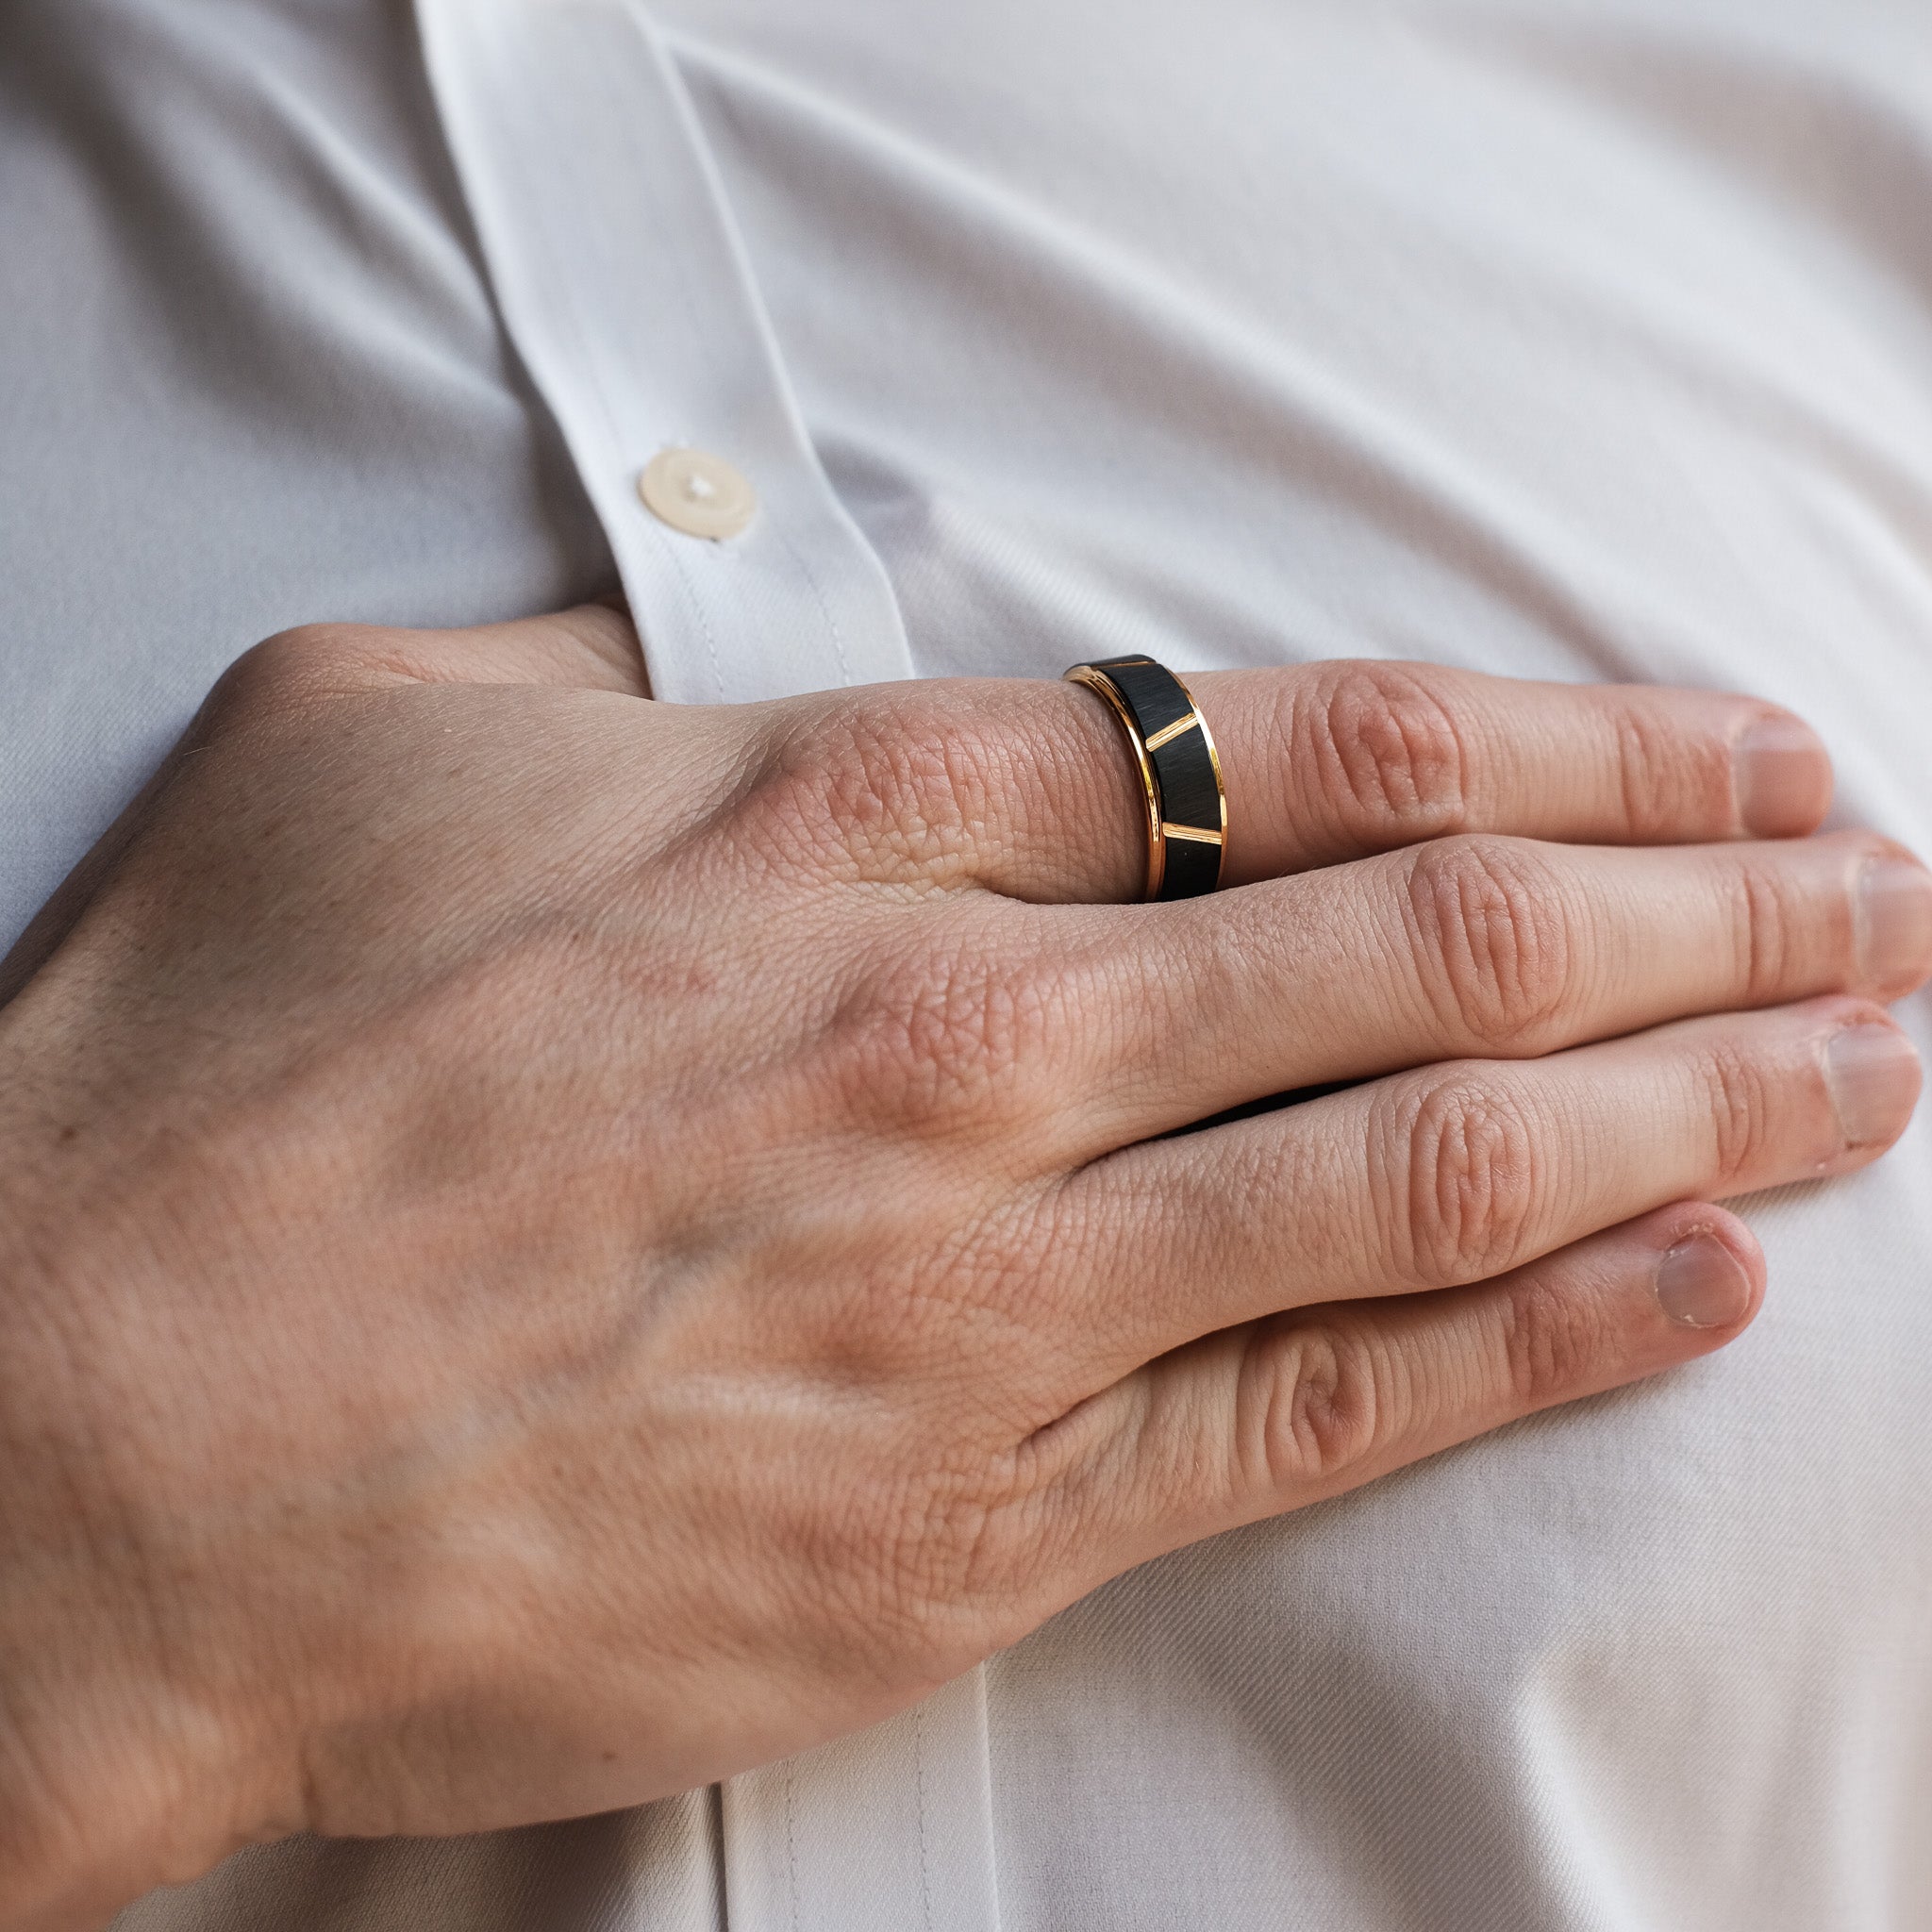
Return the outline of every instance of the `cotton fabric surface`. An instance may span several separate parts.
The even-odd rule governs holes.
[[[661,696],[716,702],[914,675],[1055,675],[1069,661],[1145,650],[1179,670],[1371,655],[1566,679],[1655,679],[1753,690],[1805,713],[1839,759],[1838,814],[1932,848],[1932,18],[1911,0],[12,0],[0,25],[0,927],[15,932],[157,761],[221,668],[262,634],[309,619],[456,625],[547,609],[623,584]],[[1207,1543],[1125,1575],[914,1712],[821,1752],[633,1813],[448,1842],[269,1846],[127,1911],[123,1932],[1148,1932],[1180,1925],[1342,1932],[1915,1932],[1932,1923],[1932,1139],[1924,1124],[1871,1172],[1746,1205],[1772,1263],[1767,1310],[1735,1347],[1653,1382],[1523,1424],[1332,1503]],[[760,519],[737,548],[671,533],[638,502],[636,472],[677,442],[730,459],[759,491]]]

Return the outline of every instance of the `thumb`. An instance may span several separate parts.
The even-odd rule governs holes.
[[[190,751],[204,740],[212,713],[261,676],[295,679],[336,691],[413,683],[542,685],[609,691],[648,699],[649,688],[638,637],[625,608],[615,598],[538,617],[460,629],[413,630],[358,625],[320,625],[286,632],[255,648],[230,669],[202,712],[142,789],[57,890],[0,962],[0,1008],[13,998],[65,939],[137,833]]]
[[[647,699],[651,693],[638,636],[624,604],[613,595],[611,601],[590,602],[558,613],[459,629],[415,630],[357,625],[330,625],[291,635],[291,640],[324,639],[337,673],[353,666],[358,681],[373,685],[392,682],[541,685],[614,691]]]

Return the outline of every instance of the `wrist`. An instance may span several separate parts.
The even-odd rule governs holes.
[[[54,1932],[94,1924],[154,1886],[192,1878],[258,1830],[237,1768],[249,1757],[236,1699],[195,1683],[192,1658],[209,1653],[208,1637],[191,1638],[180,1602],[183,1564],[161,1556],[150,1532],[158,1500],[129,1485],[126,1474],[158,1460],[142,1435],[159,1422],[160,1405],[109,1348],[90,1348],[87,1282],[113,1265],[97,1253],[97,1220],[59,1208],[70,1177],[9,1121],[0,1136],[0,1932]]]

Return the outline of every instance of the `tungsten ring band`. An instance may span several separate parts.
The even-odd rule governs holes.
[[[1147,842],[1145,899],[1170,901],[1214,891],[1220,881],[1226,831],[1226,803],[1218,754],[1209,729],[1182,679],[1146,656],[1130,656],[1075,665],[1064,676],[1091,690],[1108,705],[1127,738],[1144,799]]]

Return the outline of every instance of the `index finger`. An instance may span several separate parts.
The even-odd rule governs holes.
[[[1457,832],[1497,832],[1562,842],[1661,844],[1799,836],[1817,828],[1829,806],[1833,774],[1822,741],[1792,712],[1748,696],[1650,686],[1588,686],[1520,681],[1427,664],[1340,660],[1292,668],[1189,674],[1188,685],[1218,744],[1229,808],[1224,886],[1352,859]],[[1131,757],[1115,719],[1081,687],[1014,684],[972,687],[976,730],[993,757],[977,876],[1018,898],[1073,901],[1136,899],[1144,871],[1144,808]]]

